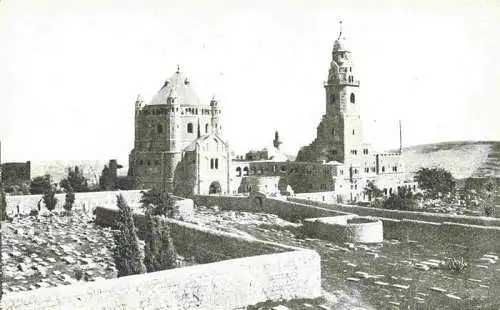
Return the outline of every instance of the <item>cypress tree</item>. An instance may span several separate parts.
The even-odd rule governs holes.
[[[147,221],[147,231],[145,237],[145,256],[144,263],[148,272],[152,272],[169,269],[177,267],[177,254],[170,234],[170,230],[167,222],[163,220],[160,216],[153,216],[148,212],[146,213]]]
[[[142,255],[141,250],[139,247],[132,211],[121,194],[117,196],[117,205],[119,209],[119,213],[117,225],[119,231],[115,231],[113,235],[114,236],[115,246],[113,255],[118,272],[118,277],[136,274],[140,274],[145,272],[145,267],[142,261]]]

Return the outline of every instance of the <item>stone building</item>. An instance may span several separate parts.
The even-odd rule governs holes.
[[[31,180],[31,161],[25,162],[19,162],[5,163],[1,164],[1,168],[2,172],[1,177],[2,182],[5,186],[12,185],[17,185],[25,183],[28,184]]]
[[[188,78],[183,75],[179,69],[168,79],[147,105],[139,96],[135,104],[135,133],[134,148],[129,155],[129,177],[133,179],[136,188],[141,189],[154,188],[188,196],[193,194],[228,193],[229,189],[230,153],[228,144],[222,139],[221,109],[215,97],[206,105],[200,102]]]
[[[375,152],[368,143],[364,142],[359,99],[360,82],[357,78],[354,63],[341,31],[333,46],[332,59],[329,67],[327,80],[324,84],[325,92],[325,113],[317,128],[317,134],[315,140],[310,144],[300,149],[295,161],[264,160],[250,161],[248,165],[249,173],[249,190],[272,194],[282,192],[289,186],[297,193],[328,193],[329,199],[336,202],[366,200],[363,190],[370,181],[378,186],[388,195],[396,193],[400,187],[415,188],[412,175],[405,172],[402,160],[401,146],[399,152],[389,153],[383,153]]]

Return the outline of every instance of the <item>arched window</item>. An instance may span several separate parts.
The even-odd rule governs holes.
[[[157,133],[161,133],[159,134],[163,133],[163,126],[160,124],[158,124],[157,127]]]
[[[205,123],[205,133],[208,133],[209,126],[208,122],[206,125]]]
[[[215,169],[218,169],[218,158],[216,158],[215,161]]]
[[[330,103],[332,104],[336,102],[336,98],[335,93],[332,93],[330,99]]]
[[[243,174],[242,173],[241,167],[237,167],[236,169],[237,175],[235,176],[239,177]]]
[[[351,93],[350,96],[350,101],[351,103],[355,103],[355,97],[354,93]]]
[[[244,173],[243,174],[244,176],[248,176],[249,175],[249,171],[248,167],[244,167],[243,170]]]
[[[255,175],[256,173],[256,168],[254,167],[252,167],[250,173],[251,175]]]
[[[210,160],[210,169],[214,169],[214,160],[212,157]]]
[[[193,133],[193,125],[192,123],[188,123],[187,126],[187,132],[189,133]]]

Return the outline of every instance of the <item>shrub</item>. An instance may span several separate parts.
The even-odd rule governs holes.
[[[412,199],[406,198],[402,198],[398,195],[391,195],[390,197],[386,199],[383,203],[384,208],[388,209],[397,210],[414,210],[416,207],[416,202]]]
[[[442,195],[452,192],[455,187],[456,182],[450,172],[444,169],[440,168],[422,168],[416,172],[415,178],[418,183],[420,188],[424,190],[427,190],[430,195],[434,197],[438,196],[440,192]]]
[[[153,189],[146,192],[144,191],[141,192],[142,196],[140,201],[142,205],[142,207],[145,211],[145,213],[149,213],[154,216],[157,215],[167,216],[169,217],[173,216],[174,208],[174,201],[170,195],[165,192],[161,192],[155,189]]]
[[[7,204],[6,199],[6,194],[4,191],[0,191],[0,221],[4,221],[6,218],[6,208]]]
[[[142,261],[142,253],[139,247],[132,211],[121,194],[117,196],[117,205],[119,209],[119,213],[117,225],[119,229],[113,233],[115,244],[113,251],[113,255],[118,272],[118,277],[143,273],[145,272],[145,267]]]
[[[144,263],[148,272],[153,272],[177,267],[177,254],[170,234],[170,230],[168,224],[158,216],[153,216],[147,212],[146,219],[147,217],[147,231],[145,237],[145,249],[144,247],[145,256]]]
[[[54,210],[58,201],[59,200],[55,197],[56,191],[54,187],[50,186],[43,194],[43,196],[42,198],[45,205],[47,209],[51,212]]]
[[[378,198],[383,196],[383,194],[381,190],[372,182],[374,181],[370,181],[364,189],[364,193],[368,196],[368,200],[371,201],[373,197],[374,198]]]
[[[83,174],[83,169],[81,169],[77,166],[75,166],[74,169],[70,167],[69,169],[68,167],[68,177],[60,181],[60,186],[66,190],[67,192],[69,187],[71,187],[72,188],[74,192],[88,192],[89,190],[88,184],[86,179]]]
[[[68,186],[67,191],[65,197],[65,201],[63,207],[68,213],[72,211],[73,205],[75,201],[75,194],[71,186]]]
[[[444,265],[445,268],[451,271],[458,273],[464,271],[467,267],[467,263],[465,262],[463,257],[451,258],[447,259]]]
[[[33,194],[42,194],[44,193],[52,187],[52,179],[50,175],[46,174],[43,176],[34,177],[30,184],[30,193]]]

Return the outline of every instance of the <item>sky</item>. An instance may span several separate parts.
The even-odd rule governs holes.
[[[292,154],[315,138],[317,125],[325,111],[325,97],[323,82],[327,77],[333,43],[338,36],[340,19],[354,60],[357,77],[361,83],[357,101],[361,107],[365,138],[378,150],[393,149],[399,146],[398,120],[402,121],[404,146],[454,140],[500,140],[500,1],[388,1],[309,1],[139,1],[91,0],[85,1],[1,0],[0,5],[0,139],[2,143],[2,161],[24,161],[102,159],[116,158],[125,163],[133,144],[135,98],[140,93],[148,102],[178,66],[188,76],[201,101],[208,103],[214,94],[219,99],[224,115],[224,137],[237,154],[271,145],[275,130],[279,130],[283,151]]]

